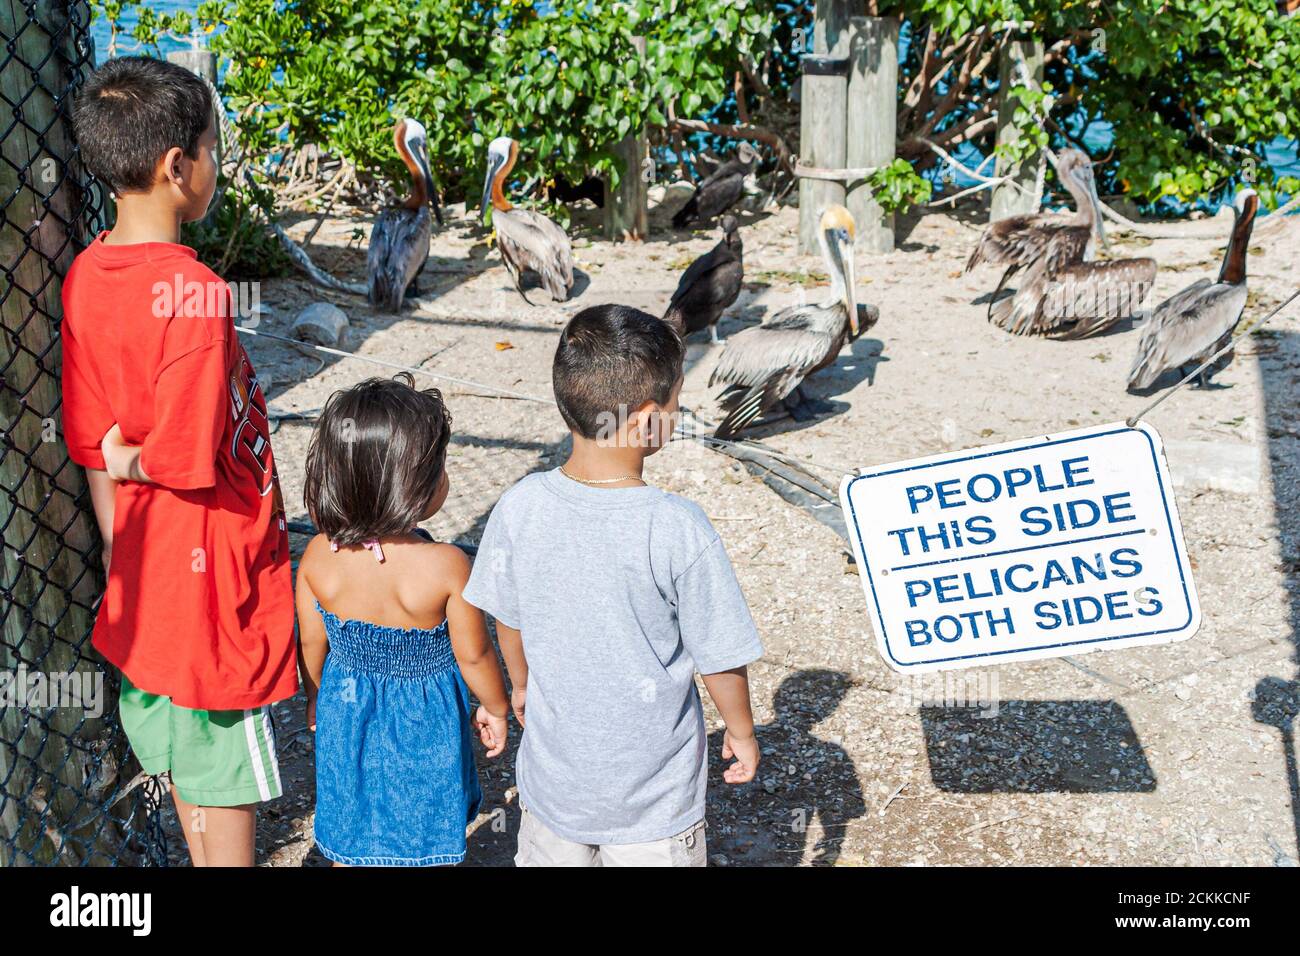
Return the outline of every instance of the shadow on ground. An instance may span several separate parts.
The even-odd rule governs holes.
[[[1058,701],[1000,701],[995,712],[972,708],[921,707],[920,716],[933,783],[939,790],[962,793],[1070,793],[1149,792],[1156,790],[1155,776],[1125,709],[1115,701],[1062,700]]]
[[[1297,668],[1287,675],[1268,675],[1259,680],[1252,695],[1251,710],[1254,721],[1276,728],[1281,738],[1289,793],[1278,795],[1289,802],[1295,853],[1283,852],[1282,835],[1265,835],[1279,863],[1300,860],[1300,771],[1297,764],[1296,727],[1300,704],[1300,400],[1300,334],[1288,329],[1259,331],[1249,338],[1260,372],[1264,396],[1264,410],[1280,548],[1290,606],[1289,632],[1286,636],[1293,648],[1292,662]]]

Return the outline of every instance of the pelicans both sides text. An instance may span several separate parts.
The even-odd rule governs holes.
[[[1150,426],[1117,423],[865,469],[843,480],[841,498],[880,652],[890,666],[902,672],[947,669],[1183,640],[1196,632],[1201,615],[1159,435]]]

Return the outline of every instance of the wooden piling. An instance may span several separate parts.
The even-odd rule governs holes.
[[[1025,79],[1031,87],[1042,88],[1044,67],[1044,47],[1041,39],[1023,36],[1009,42],[1001,53],[999,68],[999,100],[996,135],[998,144],[1019,142],[1019,137],[1013,118],[1019,101],[1008,93]],[[1016,164],[1009,163],[1000,157],[996,160],[995,176],[1011,175],[1014,180],[993,187],[990,211],[990,222],[1014,215],[1034,213],[1037,209],[1035,190],[1039,154],[1035,153]]]
[[[648,189],[651,177],[647,177],[648,138],[643,126],[613,146],[613,151],[623,168],[617,189],[612,189],[607,178],[604,186],[603,231],[607,239],[641,241],[648,236]],[[644,59],[646,52],[646,38],[634,36],[633,43],[639,58]]]
[[[894,162],[896,145],[899,19],[855,16],[850,22],[849,64],[846,129],[847,147],[846,167],[879,168]],[[857,231],[856,248],[869,253],[888,253],[894,249],[894,214],[885,212],[875,200],[865,180],[855,180],[846,185],[846,206],[854,218]]]
[[[216,52],[200,48],[194,48],[175,51],[166,54],[167,61],[183,67],[204,78],[214,87],[216,86],[218,62]],[[219,169],[223,157],[224,145],[219,134],[216,158]],[[218,127],[220,130],[220,122],[218,118]]]
[[[806,166],[840,169],[845,167],[847,158],[846,119],[848,85],[847,77],[850,34],[849,3],[845,0],[817,0],[814,25],[814,54],[803,57],[803,72],[801,80],[801,103],[800,162]],[[843,181],[802,178],[799,185],[799,251],[806,254],[818,252],[817,230],[819,211],[829,203],[845,203],[846,191]]]

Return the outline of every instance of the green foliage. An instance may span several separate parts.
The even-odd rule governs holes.
[[[932,185],[930,181],[918,175],[910,163],[900,157],[887,166],[877,169],[868,180],[874,200],[887,212],[906,212],[912,205],[929,202],[932,192]]]
[[[665,103],[675,100],[682,115],[694,115],[723,101],[741,56],[760,53],[770,33],[772,17],[739,0],[635,0],[557,0],[544,6],[529,0],[506,0],[494,8],[469,0],[413,0],[398,5],[382,0],[243,0],[205,4],[197,19],[207,27],[221,25],[211,44],[229,63],[222,89],[237,114],[245,147],[252,155],[270,155],[284,145],[316,144],[366,170],[400,181],[406,177],[392,145],[391,128],[400,116],[416,117],[427,127],[434,175],[456,195],[474,198],[482,177],[484,152],[490,139],[506,134],[521,140],[518,172],[526,179],[563,175],[575,180],[589,172],[620,176],[610,145],[646,124],[664,124]],[[639,58],[632,41],[644,36],[647,54]],[[773,2],[751,5],[771,10]]]
[[[524,180],[621,174],[609,146],[641,125],[663,126],[669,102],[680,117],[705,117],[727,101],[741,61],[774,57],[779,78],[773,93],[783,95],[793,54],[785,48],[793,23],[811,25],[813,0],[525,0],[503,0],[495,5],[463,0],[207,0],[195,14],[156,15],[138,6],[137,40],[155,44],[158,33],[205,29],[228,65],[223,83],[249,154],[271,157],[285,146],[318,145],[369,172],[401,183],[405,177],[390,140],[394,120],[411,115],[426,124],[435,176],[454,198],[478,196],[486,144],[500,134],[520,140],[519,176]],[[1101,172],[1104,186],[1127,193],[1140,203],[1219,196],[1235,182],[1253,180],[1266,206],[1295,184],[1274,181],[1261,147],[1300,128],[1300,17],[1280,17],[1273,0],[1114,0],[1105,4],[1052,0],[881,0],[880,13],[904,16],[916,31],[943,30],[942,50],[981,27],[1004,36],[1009,22],[1029,22],[1050,52],[1044,89],[1015,88],[1017,140],[999,148],[1012,161],[1049,142],[1058,147],[1101,118],[1113,126],[1114,149]],[[973,76],[960,102],[965,110],[986,108],[993,94],[988,74]],[[890,202],[909,203],[922,187],[889,172]],[[99,12],[115,23],[127,5],[118,0],[94,0]],[[994,148],[992,130],[984,126],[975,143],[985,154]],[[646,54],[638,58],[632,38],[645,38]]]
[[[215,208],[205,220],[185,224],[182,229],[182,241],[196,250],[199,259],[227,279],[248,279],[288,275],[291,264],[278,240],[266,227],[274,206],[274,196],[264,187],[249,183],[228,183],[223,178],[221,184],[222,192]]]
[[[1295,138],[1300,124],[1300,17],[1281,17],[1273,0],[1116,0],[1103,4],[1033,0],[911,0],[890,5],[916,23],[930,23],[959,36],[981,25],[1030,20],[1048,48],[1065,41],[1076,55],[1090,55],[1082,71],[1066,53],[1049,62],[1047,76],[1061,92],[1053,119],[1064,124],[1068,107],[1081,109],[1089,120],[1105,119],[1114,126],[1114,151],[1107,169],[1118,189],[1147,204],[1167,196],[1184,203],[1223,192],[1233,180],[1243,181],[1254,171],[1255,186],[1266,206],[1276,205],[1276,191],[1291,191],[1286,184],[1276,183],[1261,149],[1278,137]],[[1016,119],[1022,133],[1030,126],[1032,110]]]

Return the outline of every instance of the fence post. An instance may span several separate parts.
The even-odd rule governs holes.
[[[897,93],[899,20],[895,18],[853,17],[850,28],[850,61],[847,92],[847,168],[876,168],[888,165],[894,161],[897,135]],[[873,253],[888,253],[894,250],[894,215],[883,211],[864,180],[848,183],[846,206],[854,218],[857,230],[857,249]]]
[[[611,189],[607,179],[604,188],[603,228],[605,236],[610,239],[641,241],[648,236],[648,181],[644,173],[643,164],[648,155],[648,140],[646,131],[644,127],[628,135],[613,147],[613,151],[624,167],[617,189]],[[633,37],[632,41],[639,59],[643,61],[646,54],[646,37]]]
[[[193,48],[174,51],[166,54],[167,61],[183,67],[207,80],[212,88],[216,88],[218,73],[218,61],[216,53],[197,46]],[[221,169],[222,155],[224,145],[219,134],[216,159],[218,169]],[[220,130],[220,118],[216,117],[217,122]]]
[[[1041,38],[1019,36],[1004,47],[999,64],[999,98],[996,139],[998,145],[1016,143],[1020,139],[1013,120],[1018,100],[1008,95],[1011,87],[1025,83],[1032,87],[1041,88],[1044,69],[1044,47]],[[996,161],[996,176],[1011,175],[1013,180],[993,187],[990,211],[990,222],[1013,215],[1037,212],[1035,191],[1039,155],[1035,154],[1014,165],[999,157]]]
[[[104,665],[88,644],[102,582],[98,539],[81,470],[70,462],[60,436],[61,402],[59,330],[62,276],[102,213],[97,193],[85,187],[70,134],[69,110],[73,94],[90,62],[89,9],[84,0],[65,3],[5,4],[0,11],[0,93],[12,107],[0,148],[0,214],[0,268],[6,280],[0,294],[0,530],[4,542],[0,571],[0,665],[21,697],[0,699],[0,866],[43,864],[106,864],[133,858],[128,827],[142,793],[109,809],[128,774],[125,741],[116,722],[116,703]],[[68,690],[74,683],[98,697],[104,712],[94,717],[92,700],[83,708],[48,699],[57,686]]]
[[[814,54],[802,58],[800,117],[800,159],[804,165],[835,169],[845,168],[847,155],[846,130],[847,76],[850,33],[847,0],[817,0],[814,25]],[[799,251],[806,254],[818,252],[817,228],[819,210],[828,203],[844,204],[846,193],[844,182],[801,177],[799,184]]]

